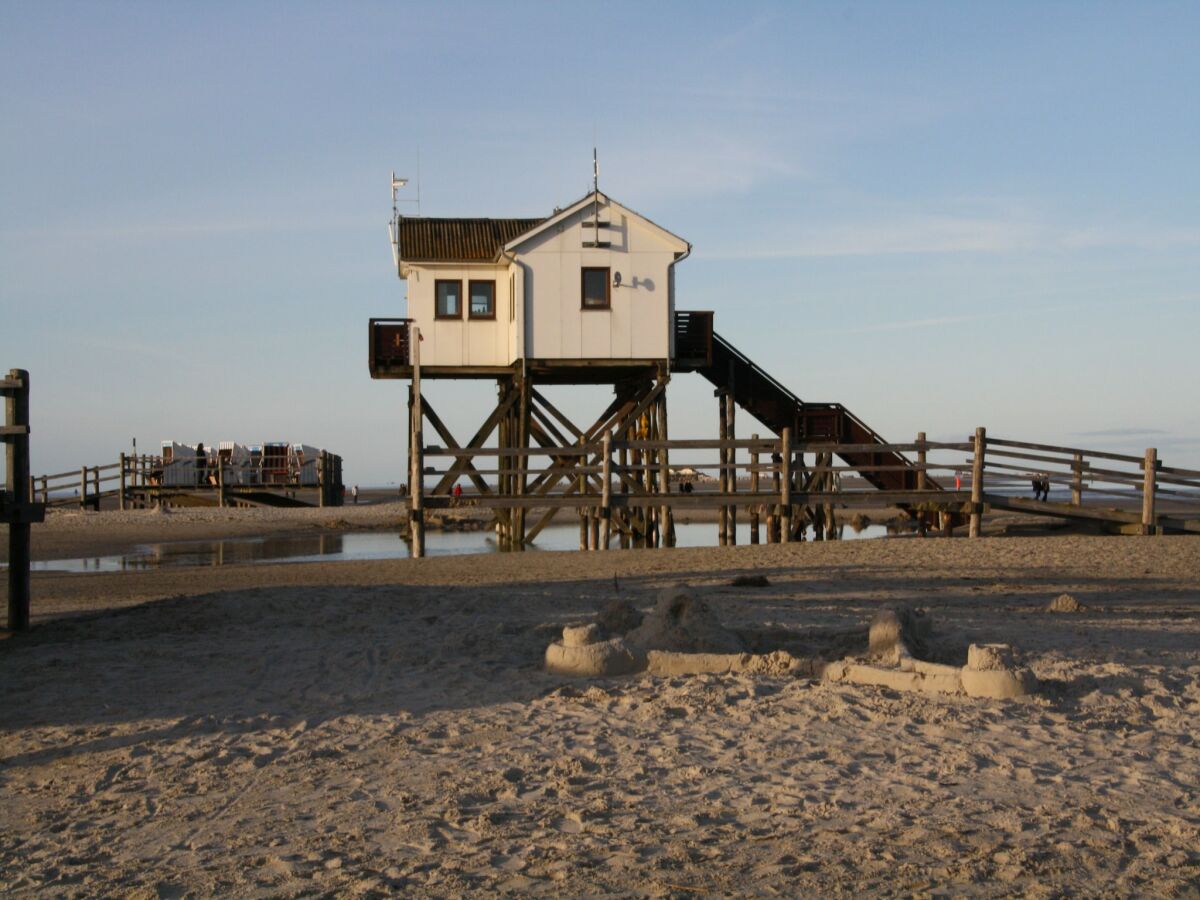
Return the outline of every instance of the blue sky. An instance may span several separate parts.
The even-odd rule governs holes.
[[[307,441],[344,454],[348,481],[389,482],[403,471],[403,389],[366,375],[366,318],[405,311],[386,238],[389,171],[420,177],[424,215],[540,216],[586,192],[595,141],[605,191],[694,243],[676,281],[679,308],[714,309],[717,329],[804,399],[842,402],[889,439],[962,438],[980,424],[1001,437],[1132,451],[1155,445],[1169,464],[1200,467],[1200,53],[1200,6],[1188,3],[575,4],[5,3],[0,11],[0,363],[33,371],[34,469],[40,473],[109,461],[136,436],[144,449],[164,440]],[[675,436],[714,435],[717,411],[706,383],[692,375],[673,382],[671,424]],[[465,433],[486,414],[487,385],[434,384],[428,395],[454,430]],[[583,419],[604,397],[586,390],[563,398]]]

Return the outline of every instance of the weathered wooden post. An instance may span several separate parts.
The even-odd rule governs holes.
[[[918,491],[925,491],[927,484],[926,468],[927,464],[926,432],[917,432],[916,440],[917,446],[917,459],[918,469],[916,477],[916,486]],[[923,538],[927,536],[927,528],[926,513],[923,509],[917,508],[918,535]]]
[[[1143,466],[1142,530],[1142,534],[1152,534],[1156,532],[1156,514],[1155,510],[1156,490],[1157,452],[1156,448],[1146,448]]]
[[[759,491],[759,453],[756,444],[749,453],[751,467],[750,478],[750,490],[752,494],[757,495]],[[749,540],[751,544],[759,544],[759,530],[760,524],[758,504],[756,500],[750,507],[749,519],[750,533]],[[755,433],[751,435],[752,440],[757,441],[759,436]]]
[[[84,511],[87,507],[88,473],[87,466],[82,466],[80,472],[80,509]]]
[[[47,504],[49,500],[48,480],[47,476],[41,476],[41,499],[43,504]]]
[[[737,451],[733,443],[736,439],[736,403],[733,395],[730,391],[725,397],[726,409],[726,416],[728,421],[727,436],[731,445],[727,451],[727,462],[728,468],[727,485],[731,500],[737,493]],[[728,509],[727,523],[728,533],[728,545],[736,545],[737,541],[736,531],[737,515],[737,508],[736,503],[730,502]]]
[[[602,482],[601,513],[601,528],[600,541],[601,549],[608,550],[611,536],[611,434],[606,431],[602,439]]]
[[[969,530],[969,537],[976,538],[980,536],[982,516],[984,468],[985,459],[986,431],[985,427],[977,427],[974,439],[971,494],[971,508]]]
[[[1072,468],[1073,473],[1072,484],[1072,495],[1071,504],[1079,507],[1082,503],[1083,481],[1083,473],[1084,465],[1082,453],[1074,453]]]
[[[324,508],[327,504],[327,474],[326,455],[323,450],[319,455],[317,461],[318,485],[318,508]],[[219,481],[221,496],[220,505],[224,507],[224,496],[223,477]]]
[[[225,463],[218,451],[217,462],[217,472],[218,504],[219,508],[225,508],[227,504],[225,480]],[[319,475],[319,482],[323,476]],[[317,465],[320,469],[320,460]]]
[[[14,632],[28,629],[30,614],[30,589],[29,570],[31,551],[29,506],[33,498],[29,494],[29,372],[19,369],[11,369],[5,387],[6,426],[13,432],[6,435],[6,486],[12,493],[15,514],[8,523],[8,628]]]
[[[125,511],[126,507],[126,503],[127,481],[126,477],[127,459],[125,454],[122,451],[119,456],[119,467],[120,471],[119,482],[118,507],[119,511]]]
[[[718,490],[723,500],[728,492],[728,464],[726,443],[729,437],[727,409],[723,392],[718,390],[717,394],[719,407],[719,440],[720,444],[718,454]],[[719,508],[719,545],[724,546],[728,544],[728,507],[722,503]]]
[[[100,474],[100,466],[95,466],[92,471],[93,475],[93,497],[92,502],[94,510],[100,512],[101,497]]]
[[[579,510],[580,529],[579,546],[580,551],[588,551],[590,532],[586,505],[580,505]],[[577,474],[577,492],[581,497],[585,497],[587,493],[586,475],[580,470]],[[576,468],[581,469],[584,458],[581,453],[576,459]],[[578,446],[582,449],[585,445],[585,437],[581,435],[578,439]]]
[[[782,430],[781,475],[782,483],[780,505],[780,543],[791,543],[792,515],[792,460],[791,429],[786,427]]]
[[[422,558],[425,554],[424,504],[423,421],[424,417],[421,393],[420,372],[420,329],[413,325],[411,339],[413,370],[412,388],[413,392],[412,421],[411,432],[412,444],[410,459],[413,470],[410,503],[410,529],[412,536],[412,555],[417,558]]]
[[[657,403],[658,409],[658,438],[662,445],[659,450],[660,480],[659,488],[663,498],[659,513],[658,534],[659,548],[668,549],[673,545],[671,529],[672,519],[670,502],[667,496],[670,492],[670,471],[669,460],[666,392],[664,390]]]

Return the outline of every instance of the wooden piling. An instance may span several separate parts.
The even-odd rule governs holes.
[[[983,499],[983,487],[986,440],[986,429],[982,427],[977,427],[974,438],[971,495],[971,508],[969,528],[969,538],[980,538],[981,530]]]
[[[225,466],[224,461],[218,452],[217,468],[218,504],[219,508],[225,508],[227,505],[227,499],[225,483]],[[323,471],[324,467],[321,465],[324,461],[322,453],[322,457],[318,464],[319,470],[322,470],[319,476],[320,486],[320,504],[324,506],[324,478]]]
[[[600,547],[606,551],[609,547],[611,535],[611,435],[607,430],[602,437],[602,479]]]
[[[792,463],[791,429],[786,427],[782,430],[781,465],[780,524],[780,543],[790,543],[792,535],[792,508],[791,503],[792,475],[791,471]]]
[[[126,510],[127,485],[127,476],[126,472],[127,464],[127,457],[122,451],[119,456],[119,483],[118,508],[121,512]]]
[[[1155,508],[1156,494],[1157,448],[1146,448],[1143,465],[1142,514],[1142,534],[1154,534],[1156,530],[1156,512]]]
[[[82,466],[80,472],[80,509],[84,511],[87,507],[88,473],[87,466]]]
[[[1072,496],[1071,503],[1075,506],[1082,506],[1083,478],[1083,473],[1084,465],[1082,453],[1076,452],[1073,456],[1072,471],[1073,475],[1072,480]]]
[[[660,548],[670,548],[673,544],[671,532],[671,507],[667,496],[670,492],[670,478],[669,451],[665,442],[669,441],[667,419],[667,397],[664,389],[657,402],[658,410],[658,439],[665,444],[659,449],[659,490],[663,497],[663,503],[659,510],[658,525],[658,539]]]
[[[737,463],[736,448],[732,446],[727,449],[727,488],[731,497],[737,494]],[[725,396],[727,427],[727,436],[731,442],[736,440],[736,404],[732,391]],[[728,536],[727,545],[737,545],[736,527],[737,519],[737,507],[735,503],[729,503],[727,521]]]
[[[6,483],[18,515],[8,525],[8,628],[13,631],[23,631],[29,627],[30,611],[30,588],[31,526],[25,513],[33,498],[29,492],[29,440],[27,430],[25,434],[15,434],[5,441],[6,471]],[[5,393],[6,425],[18,429],[29,427],[29,372],[19,369],[11,369],[7,379],[12,385]],[[9,699],[14,703],[19,702],[19,697],[12,693]]]
[[[759,488],[759,453],[756,447],[751,450],[749,455],[751,468],[750,479],[750,490],[751,494],[757,495]],[[759,507],[757,503],[751,506],[749,514],[749,524],[750,528],[749,543],[755,545],[759,544],[759,530],[760,526]],[[751,436],[756,442],[760,436],[756,433]]]
[[[727,450],[724,443],[729,439],[727,411],[724,393],[718,390],[717,395],[718,400],[719,424],[718,434],[721,445],[718,454],[718,491],[723,496],[728,493],[728,467]],[[718,538],[720,547],[728,544],[728,506],[720,505],[718,516]]]
[[[422,405],[420,359],[420,330],[414,326],[412,330],[411,350],[413,367],[412,386],[413,395],[411,435],[412,439],[411,460],[413,471],[410,499],[410,529],[412,537],[412,555],[417,558],[425,557],[424,498],[424,456],[423,427],[424,415]]]

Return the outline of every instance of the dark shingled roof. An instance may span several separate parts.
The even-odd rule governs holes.
[[[519,235],[541,224],[546,219],[486,219],[402,217],[399,221],[399,238],[400,258],[406,262],[490,262],[498,259],[504,245]]]

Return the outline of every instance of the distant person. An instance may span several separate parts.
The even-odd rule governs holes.
[[[1050,487],[1050,479],[1047,473],[1041,477],[1040,485],[1042,497],[1042,500],[1048,502]]]
[[[961,491],[962,487],[962,474],[960,470],[956,470],[955,475],[955,487],[956,491]]]
[[[196,446],[196,460],[195,464],[197,473],[197,482],[202,485],[207,483],[207,454],[202,442]]]
[[[453,489],[453,498],[456,506],[461,500],[462,494],[462,488],[460,484],[456,483]]]
[[[352,489],[352,495],[353,502],[356,506],[359,501],[359,487],[355,484]]]
[[[1031,477],[1031,483],[1035,501],[1040,499],[1041,485],[1041,481],[1040,476],[1035,475]]]

